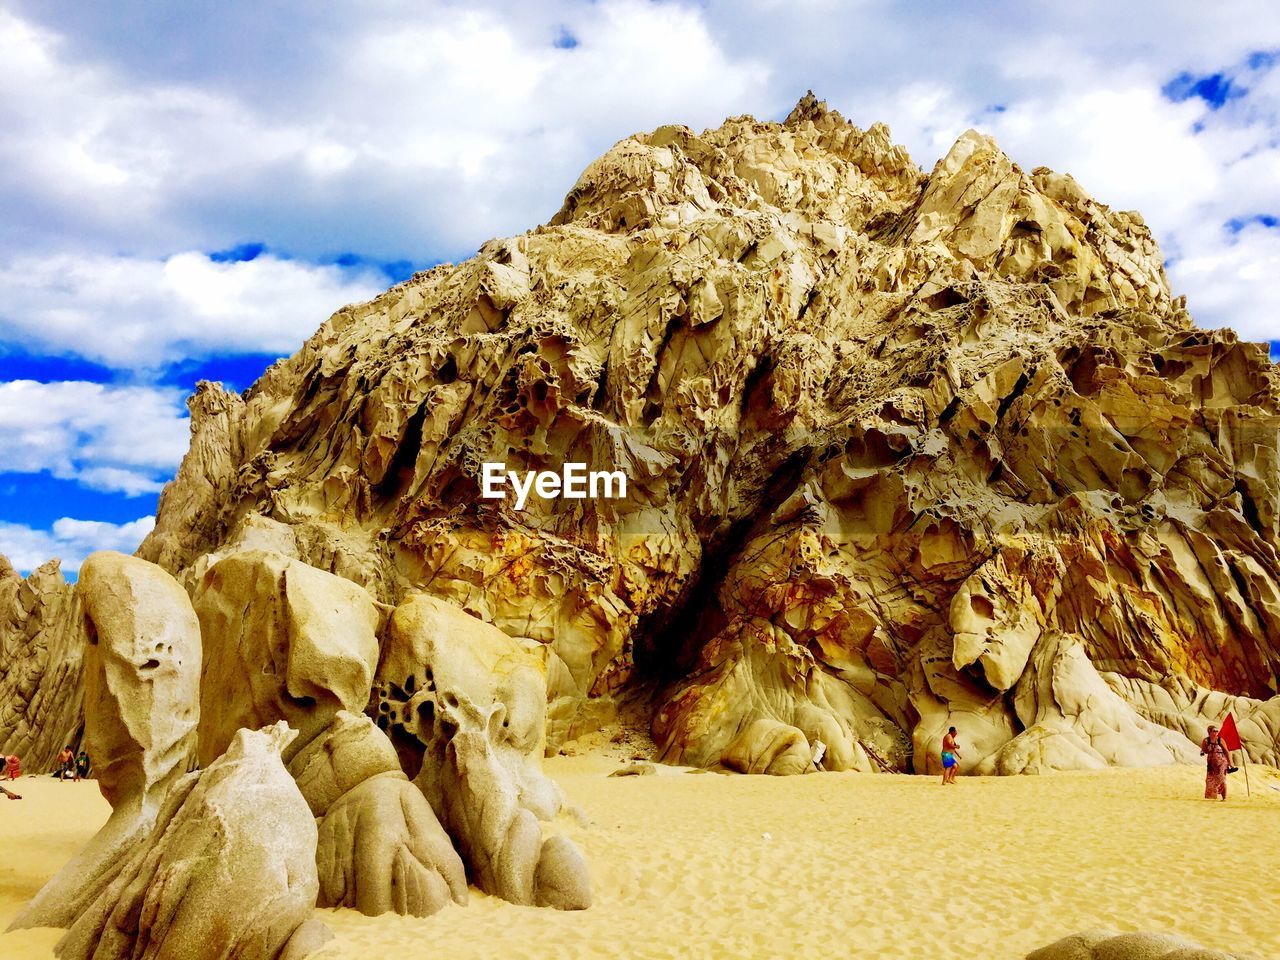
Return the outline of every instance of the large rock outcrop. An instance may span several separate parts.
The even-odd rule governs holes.
[[[154,564],[117,553],[93,553],[82,565],[75,591],[82,622],[78,628],[87,639],[84,660],[85,745],[94,761],[94,779],[113,809],[110,818],[92,840],[45,885],[13,922],[13,927],[69,926],[120,873],[125,855],[150,833],[170,793],[195,762],[201,658],[200,629],[187,594],[171,576]]]
[[[657,689],[652,728],[667,758],[713,765],[761,719],[797,730],[827,768],[927,768],[940,731],[959,725],[967,768],[992,758],[1039,720],[1016,703],[1044,638],[1068,638],[1123,703],[1108,699],[1112,712],[1193,734],[1204,699],[1180,712],[1135,683],[1179,682],[1264,704],[1277,696],[1280,618],[1280,381],[1264,347],[1194,326],[1141,217],[1097,203],[1069,175],[1020,168],[983,135],[970,130],[928,174],[918,169],[881,124],[862,131],[809,96],[780,124],[740,117],[700,134],[675,125],[625,139],[588,167],[546,226],[485,245],[471,261],[425,271],[369,303],[338,311],[296,355],[275,365],[243,396],[206,383],[192,400],[192,446],[140,552],[191,584],[231,551],[266,547],[350,580],[389,605],[423,589],[547,650],[550,745],[604,721],[623,688]],[[577,462],[629,478],[623,499],[484,499],[481,464],[498,461],[519,472]],[[1071,750],[1039,750],[1025,769],[1131,759],[1061,728],[1058,709],[1050,718]],[[1249,749],[1274,757],[1275,739]]]
[[[0,554],[0,754],[20,756],[25,771],[32,773],[53,770],[58,753],[69,744],[74,750],[80,746],[83,729],[83,664],[85,640],[73,587],[64,580],[57,560],[48,562],[23,579]]]

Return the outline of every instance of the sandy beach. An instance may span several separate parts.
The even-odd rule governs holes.
[[[337,936],[325,958],[366,958],[409,949],[457,959],[494,957],[641,958],[856,956],[890,958],[1014,958],[1068,933],[1092,927],[1173,932],[1212,946],[1264,958],[1280,956],[1280,927],[1274,917],[1280,890],[1280,774],[1251,768],[1253,796],[1246,800],[1241,775],[1231,777],[1236,795],[1225,804],[1200,799],[1201,771],[1193,767],[1070,773],[1043,777],[967,778],[951,789],[923,777],[826,774],[787,778],[730,776],[662,768],[659,776],[609,778],[619,761],[599,755],[546,761],[586,822],[564,818],[558,826],[579,842],[591,865],[596,901],[589,911],[576,913],[517,907],[473,890],[466,908],[450,907],[430,919],[368,918],[349,910],[317,911]],[[109,811],[93,783],[63,784],[45,777],[19,780],[23,801],[0,803],[0,924],[6,924],[19,908],[98,827]],[[0,956],[20,960],[51,957],[59,932],[41,929],[0,935]]]

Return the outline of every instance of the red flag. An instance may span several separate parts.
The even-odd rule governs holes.
[[[1222,724],[1219,733],[1219,737],[1221,741],[1228,750],[1233,751],[1240,750],[1242,747],[1238,731],[1232,714],[1229,712]]]

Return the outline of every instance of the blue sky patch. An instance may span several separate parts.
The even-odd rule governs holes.
[[[140,517],[155,513],[159,495],[151,493],[134,496],[92,490],[73,480],[56,478],[47,472],[27,474],[0,472],[0,521],[22,524],[39,529],[47,529],[60,517],[84,518],[121,524],[131,522]]]
[[[1202,100],[1213,110],[1218,110],[1230,100],[1245,96],[1247,92],[1244,88],[1236,85],[1231,77],[1222,72],[1198,76],[1184,71],[1170,81],[1161,90],[1166,98],[1174,102],[1182,102],[1194,98]]]
[[[354,268],[373,268],[382,272],[393,285],[409,279],[416,273],[437,265],[443,261],[438,260],[422,263],[406,259],[390,260],[380,260],[368,257],[352,252],[343,252],[327,262],[349,269]]]
[[[259,242],[248,242],[239,244],[225,250],[212,252],[208,254],[209,259],[215,262],[225,263],[230,262],[247,262],[255,259],[267,250],[266,244]]]
[[[0,344],[0,381],[31,380],[43,383],[50,383],[67,380],[74,380],[105,384],[113,382],[116,376],[110,368],[81,358],[68,356],[48,356],[33,354],[20,346]]]
[[[1265,71],[1280,63],[1280,50],[1269,50],[1267,51],[1256,51],[1250,54],[1246,62],[1249,69],[1257,71]]]
[[[272,353],[268,354],[249,354],[217,356],[205,359],[187,359],[171,365],[164,370],[159,379],[161,383],[177,386],[193,393],[198,380],[218,381],[232,390],[243,391],[253,384],[271,364],[285,355]]]
[[[1227,221],[1226,226],[1231,233],[1239,233],[1247,226],[1257,224],[1269,229],[1280,227],[1280,217],[1269,214],[1256,214],[1246,217],[1238,217]]]

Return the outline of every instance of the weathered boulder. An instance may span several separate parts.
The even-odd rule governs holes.
[[[1028,954],[1025,960],[1248,960],[1241,956],[1207,948],[1180,937],[1165,934],[1147,933],[1130,933],[1120,934],[1109,931],[1090,931],[1068,936]]]
[[[339,711],[327,729],[294,755],[287,766],[315,816],[321,819],[342,795],[368,779],[382,774],[402,772],[395,750],[386,736],[367,716]]]
[[[1006,774],[1047,772],[1056,769],[1090,769],[1109,765],[1148,766],[1197,761],[1198,749],[1186,736],[1145,719],[1107,685],[1091,663],[1078,639],[1057,635],[1044,636],[1031,656],[1031,663],[1014,691],[1014,706],[1025,730],[993,753],[988,754],[978,767],[979,772]]]
[[[749,774],[791,775],[809,772],[813,767],[811,748],[803,733],[794,727],[765,718],[755,721],[730,745],[721,758],[721,762],[730,769]]]
[[[420,789],[409,782],[386,735],[366,717],[339,711],[330,727],[294,756],[288,767],[314,815],[320,820],[316,856],[320,887],[319,906],[349,906],[371,916],[390,911],[417,916],[431,915],[451,901],[466,902],[466,879],[463,864]]]
[[[115,553],[93,553],[82,565],[76,590],[88,644],[85,653],[85,745],[93,759],[96,783],[112,806],[112,815],[96,836],[39,892],[13,922],[13,927],[67,926],[120,871],[124,853],[152,829],[162,804],[195,760],[201,654],[199,628],[187,594],[171,576],[153,563]]]
[[[195,589],[193,602],[200,624],[205,656],[200,688],[199,758],[206,765],[222,753],[240,728],[254,729],[284,719],[300,735],[284,752],[287,761],[331,724],[340,709],[360,714],[367,704],[378,657],[378,631],[384,617],[369,594],[351,582],[282,555],[265,551],[248,551],[227,556],[208,569]]]
[[[567,840],[544,840],[540,821],[555,817],[564,802],[557,786],[540,770],[545,738],[546,690],[545,658],[540,644],[516,640],[451,604],[427,595],[414,595],[393,611],[378,670],[374,712],[379,724],[389,731],[434,809],[457,844],[474,882],[482,889],[518,904],[544,904],[576,909],[590,905],[590,885],[583,862]]]
[[[348,906],[372,917],[387,912],[426,917],[452,902],[464,904],[467,898],[465,867],[420,789],[397,770],[368,778],[343,794],[331,807],[320,822],[316,858],[320,880],[320,907]]]
[[[315,821],[279,755],[295,734],[282,722],[263,731],[238,731],[225,753],[200,772],[188,775],[173,789],[152,830],[129,849],[114,880],[76,919],[55,950],[60,960],[224,960],[246,957],[274,960],[287,952],[290,939],[301,930],[308,949],[322,939],[314,926],[306,926],[318,894],[315,854],[317,835]]]
[[[1194,744],[1202,741],[1210,724],[1219,724],[1229,712],[1234,718],[1249,762],[1280,766],[1280,695],[1262,700],[1205,689],[1182,677],[1170,675],[1158,681],[1135,678],[1104,672],[1103,679],[1143,718],[1164,727],[1181,732]]]

